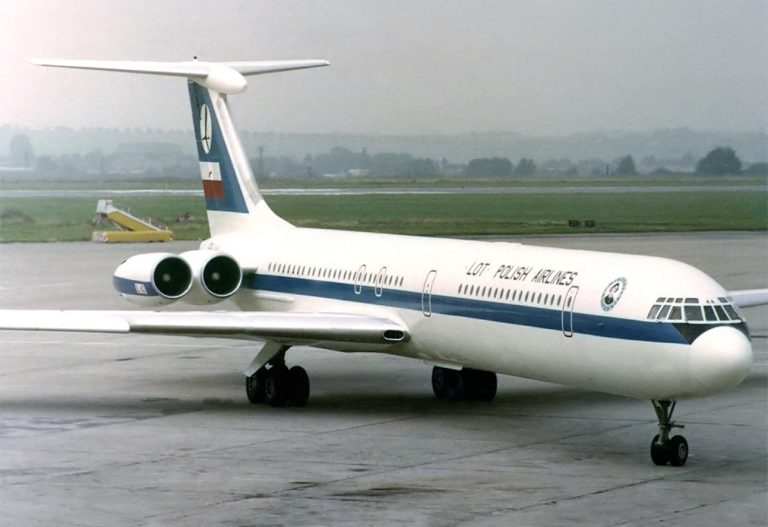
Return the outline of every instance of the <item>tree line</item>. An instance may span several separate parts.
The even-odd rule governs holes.
[[[641,172],[662,175],[686,173],[695,167],[695,172],[703,175],[758,174],[768,175],[768,163],[756,163],[745,166],[732,147],[716,147],[698,160],[688,155],[683,169],[673,163],[671,169],[663,166],[653,169],[647,167],[661,164],[652,156],[642,158],[640,171],[633,155],[626,155],[609,162],[598,159],[587,160],[574,163],[567,159],[548,160],[538,164],[532,158],[524,157],[515,162],[506,157],[488,157],[471,159],[465,164],[450,163],[445,157],[440,160],[413,156],[407,153],[385,152],[370,154],[366,148],[356,151],[342,147],[334,147],[323,153],[306,156],[300,160],[284,156],[260,156],[250,159],[258,176],[286,177],[355,176],[399,176],[410,177],[443,175],[452,176],[493,177],[534,176],[540,174],[555,174],[567,176],[635,175]],[[196,156],[184,153],[178,145],[170,143],[122,143],[110,155],[97,150],[84,155],[46,156],[36,157],[29,139],[23,135],[17,135],[12,139],[5,165],[23,169],[45,177],[73,177],[135,174],[140,177],[185,177],[196,168]]]

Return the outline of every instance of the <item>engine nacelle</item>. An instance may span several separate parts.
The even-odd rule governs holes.
[[[243,275],[242,270],[237,262],[231,257],[221,252],[209,250],[196,250],[183,253],[179,256],[187,263],[192,272],[192,287],[181,300],[186,303],[196,305],[203,305],[216,303],[224,300],[235,294],[241,286]]]
[[[193,286],[193,272],[188,263],[180,257],[170,253],[149,253],[130,257],[118,266],[113,275],[113,287],[126,299],[134,303],[145,306],[159,306],[169,304],[185,296]]]

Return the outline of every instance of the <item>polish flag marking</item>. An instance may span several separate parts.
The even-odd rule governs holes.
[[[224,197],[224,192],[221,177],[220,167],[218,163],[212,162],[200,162],[200,168],[204,194],[205,198],[214,199],[220,199]]]

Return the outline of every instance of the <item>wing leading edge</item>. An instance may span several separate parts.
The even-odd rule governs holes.
[[[408,340],[411,335],[403,324],[384,318],[350,314],[285,312],[170,312],[112,311],[0,310],[0,329],[11,330],[116,333],[134,333],[183,336],[267,339],[287,344],[330,342],[389,345]]]
[[[768,304],[768,289],[753,289],[747,290],[729,291],[728,295],[733,302],[735,304],[739,307],[754,307]]]

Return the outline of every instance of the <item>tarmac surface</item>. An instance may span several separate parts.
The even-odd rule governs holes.
[[[0,332],[0,526],[277,525],[566,525],[763,526],[768,524],[768,308],[745,309],[753,335],[755,365],[741,386],[720,395],[678,403],[675,419],[683,423],[691,451],[687,466],[678,468],[653,466],[648,449],[657,427],[650,403],[500,375],[498,398],[491,403],[448,403],[432,396],[429,367],[417,361],[378,355],[348,355],[305,348],[290,350],[287,362],[302,364],[309,372],[313,391],[307,408],[271,408],[247,403],[241,372],[254,355],[259,343],[155,336]],[[187,250],[196,244],[175,242],[168,245],[0,244],[0,308],[131,309],[111,288],[111,272],[125,257],[143,252]],[[768,237],[765,233],[699,233],[693,234],[514,237],[532,244],[661,255],[683,260],[704,270],[730,289],[767,287]]]

